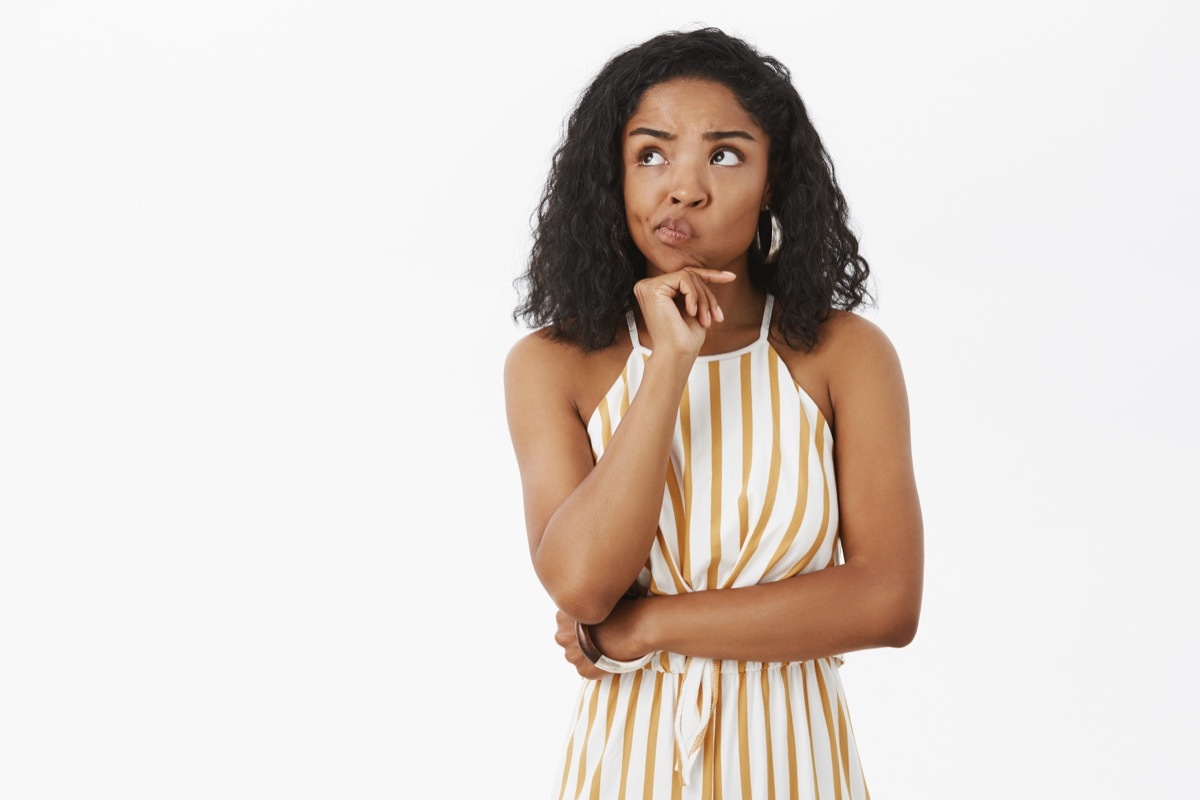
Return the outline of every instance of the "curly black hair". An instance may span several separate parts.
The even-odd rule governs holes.
[[[675,78],[700,78],[727,86],[770,139],[768,178],[783,239],[775,259],[768,265],[756,246],[749,253],[749,277],[753,285],[776,296],[781,315],[780,330],[789,345],[810,351],[817,341],[817,328],[834,306],[849,310],[873,299],[866,286],[870,270],[848,225],[848,206],[837,184],[833,165],[783,64],[716,28],[664,33],[613,57],[584,92],[569,119],[565,134],[554,156],[536,215],[532,249],[526,271],[513,283],[526,282],[528,295],[513,313],[514,322],[523,318],[533,327],[549,325],[551,338],[575,343],[587,352],[611,345],[626,311],[633,307],[633,284],[646,276],[646,263],[628,229],[624,207],[621,132],[650,87]]]

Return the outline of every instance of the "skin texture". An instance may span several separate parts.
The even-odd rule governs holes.
[[[505,389],[510,431],[521,472],[530,552],[537,575],[558,607],[556,638],[566,658],[584,678],[604,677],[577,649],[574,621],[588,622],[600,651],[622,661],[662,648],[692,656],[772,661],[802,660],[879,646],[904,646],[916,635],[923,578],[923,526],[912,465],[907,397],[896,349],[876,325],[852,313],[836,310],[820,328],[820,344],[808,354],[791,349],[772,331],[770,341],[798,384],[815,400],[832,429],[844,564],[759,586],[622,600],[648,556],[662,503],[668,450],[683,389],[696,356],[731,351],[754,341],[766,296],[748,282],[747,255],[759,211],[770,201],[766,137],[725,86],[705,81],[673,80],[650,88],[623,131],[623,169],[627,222],[636,245],[647,257],[647,277],[634,286],[639,337],[652,351],[642,384],[601,460],[594,465],[585,425],[631,351],[627,336],[619,335],[610,348],[588,355],[535,331],[514,344],[505,365]],[[666,218],[687,235],[658,230]]]

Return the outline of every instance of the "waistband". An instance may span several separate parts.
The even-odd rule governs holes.
[[[717,671],[721,673],[742,673],[801,666],[807,661],[764,662],[758,661],[744,661],[729,659],[704,659],[715,661],[717,665]],[[698,660],[675,652],[659,651],[641,668],[658,672],[673,674],[682,674],[687,671],[689,659]],[[809,659],[808,661],[827,661],[838,668],[844,664],[844,659],[840,654],[816,659]]]
[[[802,666],[806,661],[769,662],[693,657],[662,650],[641,667],[622,669],[628,671],[644,670],[682,675],[673,717],[674,739],[674,770],[680,773],[682,785],[687,785],[694,764],[701,752],[712,716],[719,699],[721,681],[718,676],[728,673],[742,673]],[[845,662],[840,654],[808,661],[823,662],[839,668]]]

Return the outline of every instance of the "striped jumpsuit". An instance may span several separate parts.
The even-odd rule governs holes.
[[[641,669],[584,681],[571,714],[553,783],[554,798],[646,798],[680,800],[718,798],[869,800],[839,672],[840,655],[798,662],[765,662],[692,658],[663,650]],[[654,543],[637,581],[645,594],[659,595],[756,585],[837,564],[838,514],[831,431],[818,406],[794,380],[767,338],[775,297],[767,294],[758,340],[732,352],[697,357],[681,399],[670,455],[663,504]],[[641,345],[632,311],[626,315],[633,349],[621,372],[586,425],[595,459],[601,458],[640,384],[651,351]]]

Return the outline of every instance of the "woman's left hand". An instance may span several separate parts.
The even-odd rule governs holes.
[[[576,621],[561,610],[556,613],[557,626],[555,640],[564,650],[564,658],[575,667],[577,672],[584,678],[591,680],[599,679],[612,674],[593,665],[582,652],[578,644],[578,639],[576,631]]]
[[[593,642],[601,653],[614,660],[621,661],[634,660],[644,655],[645,651],[636,652],[640,646],[634,634],[638,599],[622,598],[604,621],[589,626]],[[612,674],[593,665],[579,648],[575,625],[577,621],[559,609],[556,614],[557,626],[555,641],[564,648],[564,656],[575,668],[582,677],[593,680]]]

